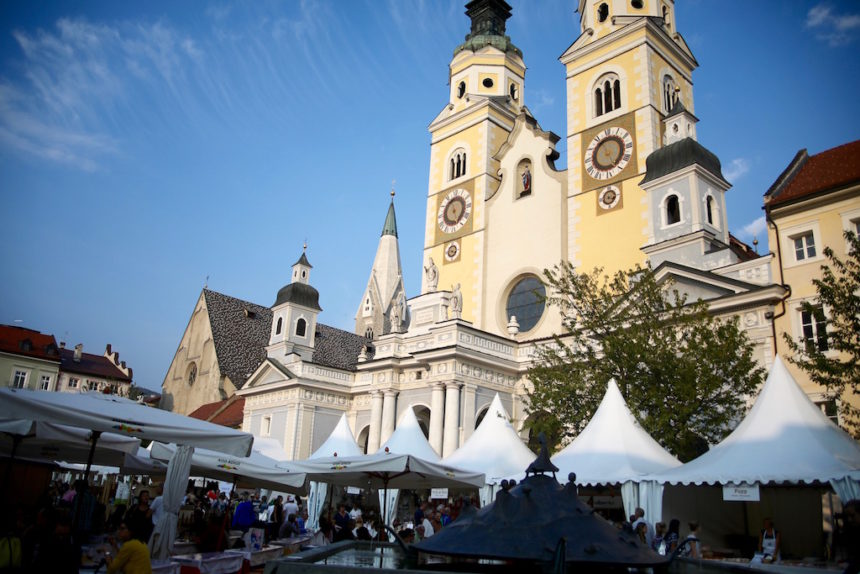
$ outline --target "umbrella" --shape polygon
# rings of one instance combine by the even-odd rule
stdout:
[[[262,454],[255,448],[249,457],[237,457],[214,451],[203,449],[196,449],[192,456],[190,466],[193,473],[224,481],[236,481],[237,487],[258,488],[265,488],[296,493],[305,493],[306,474],[294,470],[288,467],[289,463],[282,463],[278,466],[279,461]],[[154,460],[170,460],[177,451],[177,445],[152,442],[150,455]]]

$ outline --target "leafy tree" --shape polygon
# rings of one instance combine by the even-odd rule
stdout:
[[[782,334],[793,354],[789,360],[808,373],[812,381],[824,387],[830,400],[843,399],[837,402],[842,424],[860,440],[860,409],[850,405],[847,399],[860,393],[860,239],[854,232],[846,231],[844,236],[849,245],[847,257],[843,260],[836,256],[830,246],[822,250],[829,262],[821,266],[822,278],[813,280],[817,295],[816,301],[804,303],[803,310],[821,319],[822,326],[826,326],[826,336],[820,340],[809,338],[796,341],[787,333]]]
[[[746,411],[746,399],[762,383],[764,371],[753,358],[753,344],[739,327],[737,319],[722,320],[712,317],[703,301],[690,302],[667,282],[658,283],[651,269],[638,268],[609,277],[599,268],[590,273],[579,273],[567,262],[543,273],[550,288],[547,302],[560,308],[565,332],[551,344],[540,346],[528,377],[534,387],[529,396],[528,411],[543,429],[551,427],[545,418],[554,417],[563,437],[572,438],[584,428],[598,407],[610,378],[615,379],[629,407],[645,430],[658,442],[682,460],[689,460],[707,450],[707,443],[717,443]]]

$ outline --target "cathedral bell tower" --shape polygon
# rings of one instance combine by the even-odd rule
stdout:
[[[299,356],[304,360],[312,360],[317,318],[322,309],[319,305],[319,292],[309,284],[310,271],[312,267],[305,254],[306,244],[300,257],[293,265],[291,282],[280,289],[272,308],[273,317],[267,354],[268,357],[277,359],[282,363],[290,363],[289,355],[294,354]]]
[[[463,43],[456,48],[449,67],[449,102],[430,125],[431,152],[423,267],[436,269],[434,273],[424,275],[421,293],[452,290],[459,284],[462,293],[463,309],[462,318],[480,327],[485,277],[484,263],[487,237],[486,201],[499,187],[499,163],[495,156],[508,137],[523,106],[524,65],[521,52],[505,34],[507,20],[511,14],[511,7],[503,0],[473,0],[466,5],[466,13],[471,20],[471,28]]]
[[[641,249],[653,236],[648,198],[639,183],[645,175],[646,158],[664,144],[665,118],[670,115],[679,97],[693,114],[692,72],[698,65],[689,48],[674,27],[674,0],[579,0],[580,36],[560,58],[566,69],[568,130],[568,256],[573,265],[587,271],[600,265],[609,273],[644,263],[645,256]]]

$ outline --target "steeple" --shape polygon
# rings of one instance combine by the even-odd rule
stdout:
[[[356,315],[355,332],[371,340],[381,335],[401,331],[407,319],[405,291],[403,284],[394,203],[395,190],[391,190],[391,200],[386,216],[369,280]]]
[[[273,317],[267,354],[269,358],[274,358],[282,361],[288,361],[287,357],[291,354],[296,354],[309,361],[312,356],[315,337],[317,317],[322,310],[319,305],[319,292],[308,283],[311,266],[306,255],[307,244],[305,243],[300,258],[292,265],[292,281],[280,289],[272,308]]]
[[[470,50],[475,52],[490,44],[503,52],[511,51],[522,57],[521,51],[511,42],[509,37],[505,35],[507,19],[511,17],[511,6],[503,0],[473,0],[466,5],[466,13],[471,20],[470,33],[465,37],[465,42],[455,49],[455,54],[463,50]]]

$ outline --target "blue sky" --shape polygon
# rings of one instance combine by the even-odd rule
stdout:
[[[0,8],[0,258],[0,323],[25,325],[100,354],[109,342],[134,369],[137,384],[158,390],[207,276],[209,288],[263,305],[271,305],[307,239],[312,284],[321,291],[322,322],[349,330],[368,276],[395,179],[397,217],[407,293],[418,294],[429,155],[428,124],[447,102],[447,64],[470,27],[461,1],[401,0],[264,2],[38,2],[6,0]],[[766,250],[761,196],[801,147],[815,153],[860,138],[857,101],[860,84],[860,6],[855,2],[773,2],[678,0],[676,22],[701,66],[693,75],[699,141],[718,155],[734,188],[728,193],[729,228],[747,242],[756,234]],[[507,30],[528,64],[524,100],[544,128],[564,135],[564,69],[557,59],[579,34],[574,0],[509,0],[515,10]],[[558,144],[566,168],[565,140]]]

